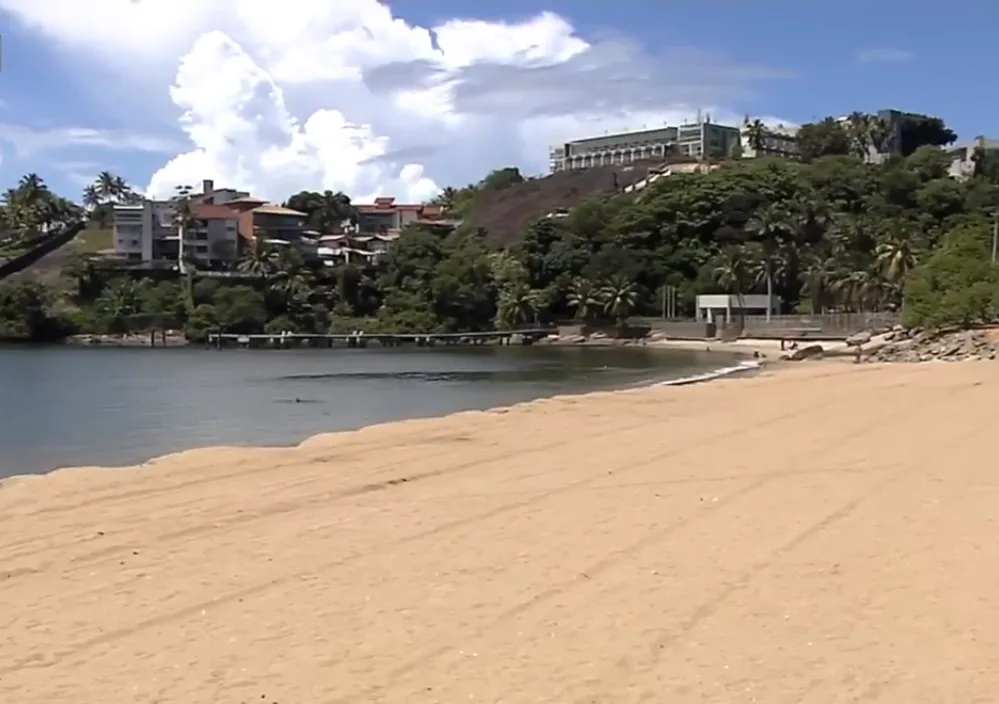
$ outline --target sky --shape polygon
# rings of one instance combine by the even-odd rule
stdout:
[[[999,133],[999,97],[982,82],[999,60],[993,28],[999,20],[999,3],[992,0],[867,0],[846,11],[842,0],[614,0],[505,0],[501,3],[425,0],[0,0],[0,189],[12,185],[23,173],[38,172],[57,193],[74,198],[101,170],[110,170],[150,196],[169,196],[177,185],[198,185],[204,178],[279,202],[300,189],[343,191],[360,203],[385,195],[404,201],[426,201],[442,188],[476,182],[493,169],[513,165],[530,175],[546,172],[549,144],[616,131],[695,119],[698,112],[735,125],[747,115],[772,123],[799,124],[830,115],[893,108],[941,116],[963,139]]]

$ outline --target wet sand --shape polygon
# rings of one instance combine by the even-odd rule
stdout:
[[[999,365],[984,363],[897,365],[814,364],[703,385],[597,394],[535,402],[511,409],[394,424],[312,439],[297,449],[224,449],[187,452],[132,470],[65,470],[43,478],[19,478],[0,485],[0,702],[156,703],[557,702],[764,702],[771,704],[857,702],[992,702],[999,687],[999,479],[994,454]]]

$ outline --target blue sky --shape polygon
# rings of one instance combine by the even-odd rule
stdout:
[[[26,171],[37,171],[59,191],[76,196],[89,175],[107,167],[143,188],[211,176],[279,198],[290,188],[333,188],[358,197],[387,192],[416,198],[440,186],[473,180],[490,169],[512,163],[532,172],[544,170],[547,142],[689,114],[707,106],[730,118],[747,113],[799,123],[829,115],[891,107],[941,116],[963,138],[995,133],[996,104],[983,82],[999,56],[992,34],[999,19],[999,3],[976,0],[855,3],[847,13],[842,2],[635,0],[602,3],[562,0],[517,0],[479,5],[457,0],[392,0],[391,15],[406,22],[404,34],[375,0],[303,1],[305,26],[276,31],[281,4],[255,0],[99,0],[0,0],[3,65],[0,79],[0,182],[9,183]],[[430,40],[420,28],[438,28],[442,54]],[[536,71],[538,62],[556,66],[557,74]],[[562,20],[537,20],[546,11]],[[518,25],[505,33],[495,22]],[[482,20],[484,24],[455,23],[455,19]],[[338,35],[335,51],[327,40]]]

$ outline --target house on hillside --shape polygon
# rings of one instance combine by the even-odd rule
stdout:
[[[427,204],[404,204],[395,202],[395,197],[377,197],[373,204],[358,204],[354,206],[358,214],[357,231],[364,234],[371,234],[399,232],[409,225],[417,225],[432,228],[455,229],[461,221],[445,218],[443,206]]]

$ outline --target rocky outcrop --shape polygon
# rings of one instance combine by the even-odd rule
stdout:
[[[999,355],[999,330],[991,329],[978,329],[954,331],[929,331],[916,328],[907,330],[901,327],[897,327],[881,337],[876,348],[867,352],[865,361],[880,362],[922,362],[936,360],[948,361],[979,360],[995,360]]]

